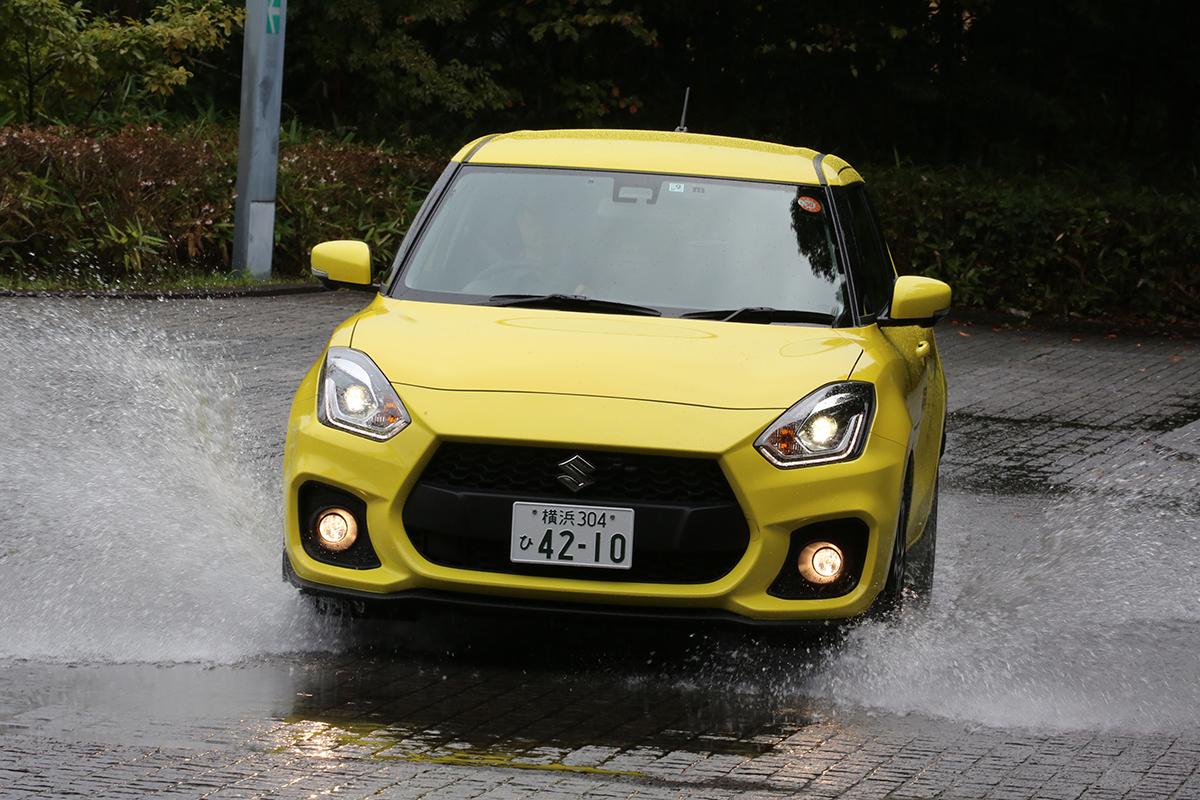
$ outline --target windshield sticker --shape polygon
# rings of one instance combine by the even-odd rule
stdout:
[[[796,201],[797,205],[803,210],[810,213],[819,213],[822,209],[820,202],[814,198],[809,196],[799,196]]]
[[[685,192],[685,183],[672,182],[667,184],[668,192]]]

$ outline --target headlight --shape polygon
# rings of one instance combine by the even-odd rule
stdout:
[[[319,383],[318,400],[318,418],[326,425],[377,440],[389,439],[409,425],[411,418],[398,396],[381,371],[365,353],[349,348],[331,347],[328,352]]]
[[[873,416],[875,401],[873,384],[857,381],[848,381],[827,385],[813,392],[787,410],[755,442],[755,448],[776,467],[787,468],[854,459],[861,454]]]

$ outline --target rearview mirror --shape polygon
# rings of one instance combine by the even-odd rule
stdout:
[[[354,240],[335,240],[321,243],[315,246],[311,253],[311,273],[331,288],[372,289],[370,253],[369,247],[365,242]]]
[[[898,277],[895,283],[889,312],[886,318],[880,318],[877,323],[882,326],[913,326],[930,327],[947,314],[950,307],[952,290],[949,285],[939,280],[911,275]]]

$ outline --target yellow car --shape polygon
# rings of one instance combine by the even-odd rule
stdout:
[[[312,250],[313,273],[331,285],[379,290],[367,307],[341,324],[300,385],[291,410],[285,454],[285,579],[340,611],[356,613],[443,603],[495,608],[788,624],[844,620],[930,593],[935,549],[937,476],[943,442],[946,390],[932,325],[949,310],[950,287],[936,280],[896,274],[859,174],[837,156],[761,142],[683,132],[611,131],[521,131],[480,138],[456,153],[417,215],[385,282],[373,287],[367,244],[354,241],[323,242]]]

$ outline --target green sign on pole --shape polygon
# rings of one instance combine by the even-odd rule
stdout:
[[[266,20],[267,34],[278,34],[280,27],[281,5],[282,0],[268,0],[268,7]]]

